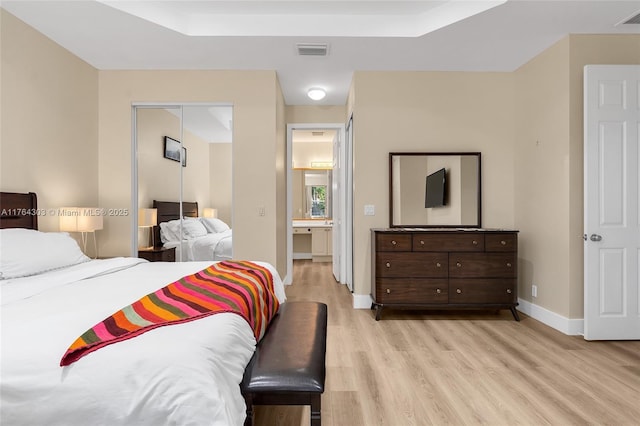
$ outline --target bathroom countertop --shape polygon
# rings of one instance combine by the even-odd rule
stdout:
[[[331,227],[333,223],[332,220],[293,220],[293,227],[301,227],[305,228],[316,227]]]

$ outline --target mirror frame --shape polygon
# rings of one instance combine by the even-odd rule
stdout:
[[[481,218],[482,206],[482,198],[481,189],[482,185],[481,176],[481,152],[389,152],[389,227],[392,228],[481,228],[482,224]],[[450,225],[434,224],[394,224],[393,199],[393,162],[394,156],[476,156],[478,161],[477,204],[477,224],[454,224]]]

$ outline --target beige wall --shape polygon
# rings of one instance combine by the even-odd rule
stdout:
[[[569,128],[568,124],[569,104],[569,39],[565,38],[535,58],[516,72],[516,130],[514,142],[516,147],[515,164],[515,224],[520,231],[519,240],[519,297],[564,316],[568,318],[569,284],[569,177]],[[531,284],[538,285],[538,297],[534,300],[531,296]]]
[[[232,226],[232,154],[232,143],[214,143],[210,145],[210,207],[218,209],[218,218],[222,220],[230,226]]]
[[[346,123],[346,111],[345,106],[286,106],[285,110],[286,118],[286,123],[290,124],[313,123]]]
[[[333,162],[333,142],[294,142],[292,145],[292,152],[293,168],[312,168],[312,161]]]
[[[58,231],[58,216],[49,210],[67,206],[98,207],[98,71],[2,9],[0,13],[1,55],[1,73],[0,187],[2,191],[17,192],[37,192],[38,204],[47,214],[39,217],[39,229],[46,231]]]
[[[447,152],[452,151],[482,151],[483,227],[513,227],[513,138],[514,132],[513,87],[514,81],[512,73],[414,72],[355,72],[352,94],[347,103],[353,105],[354,124],[354,251],[354,294],[367,296],[370,291],[370,228],[389,227],[388,206],[388,153],[402,151]],[[363,210],[366,203],[375,205],[375,216],[364,216]]]

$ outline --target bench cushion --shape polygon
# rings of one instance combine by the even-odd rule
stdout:
[[[301,302],[287,302],[281,305],[279,312],[272,320],[264,337],[258,344],[255,352],[246,369],[241,386],[243,394],[283,392],[305,392],[320,393],[324,392],[327,321],[327,305],[323,303],[299,301]]]

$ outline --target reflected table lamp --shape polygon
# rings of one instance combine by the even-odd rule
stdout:
[[[67,232],[80,232],[83,250],[86,255],[86,246],[89,233],[93,234],[94,246],[94,258],[97,258],[97,243],[95,231],[103,229],[103,218],[101,209],[90,207],[64,207],[60,209],[59,225],[60,231]]]
[[[218,210],[214,208],[204,208],[203,211],[203,217],[210,218],[217,218],[218,216]]]
[[[149,247],[140,247],[147,250],[152,250],[155,246],[154,236],[154,232],[153,227],[157,226],[157,209],[153,208],[144,208],[138,210],[138,228],[149,228],[151,244]],[[147,242],[149,242],[149,238],[147,238]]]

